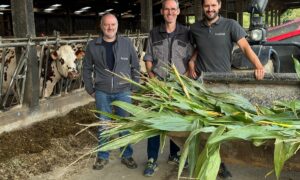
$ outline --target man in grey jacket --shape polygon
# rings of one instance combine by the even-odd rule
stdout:
[[[159,26],[153,28],[150,32],[148,41],[146,55],[145,53],[144,59],[147,71],[150,78],[157,78],[160,80],[168,80],[169,74],[164,67],[168,67],[170,64],[174,64],[180,74],[184,74],[187,72],[188,62],[191,57],[193,52],[193,48],[190,42],[190,38],[188,29],[184,26],[178,23],[177,22],[177,17],[180,13],[179,4],[178,0],[163,0],[162,3],[161,14],[164,18],[164,22]],[[144,170],[144,176],[153,176],[156,169],[158,165],[157,162],[160,144],[160,136],[155,136],[148,139],[147,146],[147,151],[148,161]],[[174,142],[170,140],[170,154],[168,159],[168,163],[178,165],[179,163],[180,149]]]
[[[90,41],[87,46],[86,53],[83,63],[83,78],[86,90],[96,101],[96,109],[102,111],[112,113],[112,108],[111,103],[116,100],[131,103],[130,93],[132,84],[114,75],[113,73],[123,75],[130,77],[137,82],[139,81],[139,64],[137,55],[131,41],[125,37],[117,36],[118,24],[117,18],[112,14],[107,14],[102,17],[100,26],[103,36]],[[121,153],[123,151],[121,162],[129,168],[133,169],[137,167],[137,165],[132,157],[133,151],[129,144],[125,149],[126,150],[121,149]],[[109,156],[109,152],[105,151],[99,151],[97,155],[97,159],[92,169],[101,170],[108,162]],[[120,108],[114,107],[115,113],[120,116],[128,116],[129,113]],[[99,129],[99,146],[100,146],[107,141],[107,139],[101,138],[100,135],[106,127],[102,125]],[[109,121],[108,117],[100,115],[100,121]],[[123,132],[119,135],[124,135],[129,132]]]

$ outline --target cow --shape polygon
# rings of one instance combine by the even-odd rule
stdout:
[[[41,85],[45,84],[44,88],[40,88],[41,92],[40,93],[43,98],[47,98],[48,97],[52,94],[54,86],[58,83],[57,82],[63,78],[72,79],[70,80],[76,79],[78,78],[80,74],[77,68],[77,64],[76,61],[82,61],[80,60],[84,54],[83,50],[79,49],[75,52],[70,45],[63,45],[58,48],[58,50],[50,52],[50,55],[48,60],[47,58],[48,65],[46,69],[45,63],[43,63],[44,65],[42,69],[41,77],[40,81]]]
[[[10,81],[11,82],[13,75],[14,71],[16,68],[16,60],[15,49],[11,47],[8,48],[7,47],[4,53],[2,48],[0,48],[0,73],[2,73],[1,71],[3,68],[3,79],[2,90],[2,94],[4,94],[7,92]],[[3,53],[5,54],[4,61],[3,65],[2,63],[2,58]]]
[[[75,52],[70,45],[64,45],[53,51],[53,47],[46,47],[45,51],[50,48],[50,53],[48,59],[44,59],[48,56],[43,56],[44,58],[38,63],[42,63],[42,66],[40,82],[40,97],[45,98],[49,97],[52,93],[54,87],[60,79],[64,78],[75,79],[79,77],[79,73],[77,69],[76,62],[77,61],[81,60],[84,53],[83,49],[79,49]],[[4,65],[3,74],[2,94],[6,94],[14,72],[16,68],[16,63],[15,48],[7,48],[6,51],[4,64],[0,63],[0,70]],[[40,57],[41,55],[41,47],[37,47],[37,56]],[[2,62],[3,49],[0,48],[0,62]],[[46,65],[47,63],[47,69]]]

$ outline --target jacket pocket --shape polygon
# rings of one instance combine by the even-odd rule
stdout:
[[[164,59],[164,55],[163,48],[164,50],[163,45],[163,41],[161,41],[153,43],[153,59],[157,61],[163,61]],[[169,52],[165,52],[166,54]]]

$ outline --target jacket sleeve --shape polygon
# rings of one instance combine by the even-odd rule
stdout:
[[[146,51],[145,55],[143,60],[146,61],[153,61],[153,57],[152,46],[152,37],[151,39],[152,30],[149,34],[147,42]]]
[[[86,53],[83,62],[83,79],[85,86],[85,88],[88,94],[93,94],[95,90],[94,89],[92,74],[93,72],[93,61],[92,59],[91,48],[89,44],[86,49]]]
[[[131,42],[130,45],[130,52],[131,56],[130,54],[131,60],[130,58],[131,62],[131,79],[138,83],[139,83],[140,75],[140,66],[139,61],[136,50],[135,49],[132,44]]]

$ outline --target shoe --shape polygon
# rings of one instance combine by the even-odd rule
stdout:
[[[99,170],[103,169],[103,167],[107,164],[108,164],[109,161],[105,159],[97,159],[93,166],[94,171],[95,170]]]
[[[218,176],[223,179],[228,179],[226,178],[232,177],[232,175],[228,169],[226,167],[224,163],[221,163],[220,166],[219,173],[218,171]]]
[[[168,162],[168,164],[176,165],[179,166],[180,160],[180,156],[176,155],[174,156],[169,155]],[[188,168],[188,165],[187,160],[184,165],[184,168]]]
[[[158,168],[157,164],[154,160],[153,158],[150,158],[147,163],[144,171],[144,176],[149,177],[153,176],[155,171],[159,169]]]
[[[137,164],[136,163],[132,157],[128,157],[130,158],[122,158],[121,163],[124,163],[122,164],[126,165],[126,167],[130,169],[134,169],[137,168]]]

